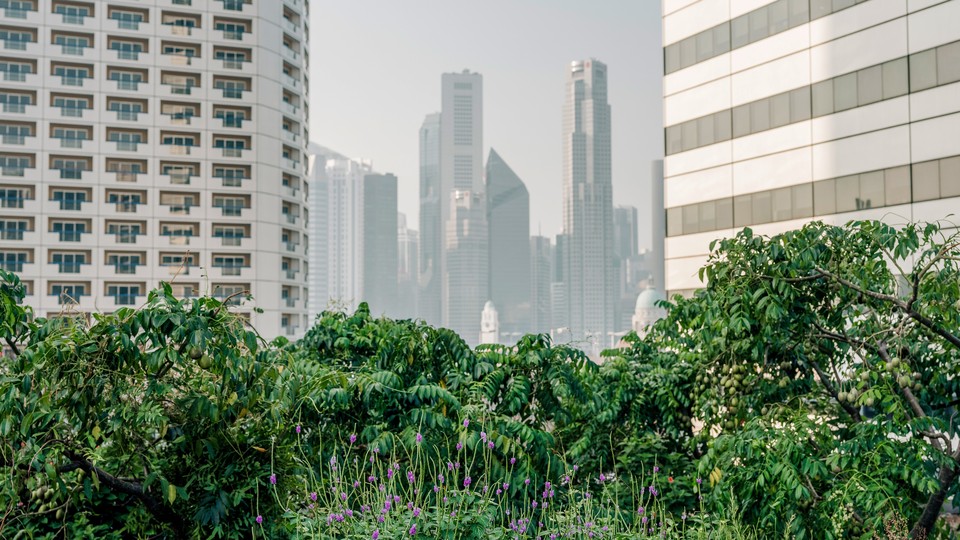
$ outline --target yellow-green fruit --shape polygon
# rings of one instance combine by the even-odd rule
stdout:
[[[213,362],[211,357],[208,355],[202,355],[198,361],[198,365],[203,369],[209,369],[212,365]]]
[[[188,354],[191,359],[196,360],[200,360],[203,355],[203,350],[198,347],[189,347],[188,350]]]
[[[62,520],[64,516],[64,511],[61,507],[60,509],[58,509],[55,515],[57,520]]]

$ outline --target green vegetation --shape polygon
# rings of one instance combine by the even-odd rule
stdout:
[[[552,345],[546,336],[526,336],[516,347],[482,346],[472,351],[455,333],[416,322],[372,318],[364,305],[354,314],[325,312],[300,342],[265,341],[214,297],[179,301],[167,286],[152,292],[145,307],[83,318],[34,319],[21,304],[25,291],[15,275],[0,271],[0,336],[12,351],[0,371],[0,538],[517,538],[761,538],[956,538],[937,516],[960,493],[957,412],[960,398],[960,238],[931,225],[895,229],[876,222],[857,222],[841,228],[816,223],[770,239],[747,231],[717,244],[703,275],[709,284],[692,299],[675,298],[666,319],[596,365],[572,348]]]

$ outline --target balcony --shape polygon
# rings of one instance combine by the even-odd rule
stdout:
[[[299,138],[298,134],[294,133],[294,132],[286,129],[282,129],[282,138],[287,141],[294,143],[298,142]]]
[[[16,19],[19,23],[30,19],[32,14],[38,13],[36,10],[26,9],[19,7],[5,7],[0,10],[5,18],[12,19]]]
[[[298,89],[300,84],[299,80],[298,80],[291,76],[285,73],[281,73],[281,80],[283,84],[289,87],[294,89]]]
[[[282,53],[283,57],[295,62],[299,62],[300,58],[300,54],[288,47],[284,46],[282,48]]]
[[[141,144],[144,144],[140,141],[120,140],[112,140],[106,142],[107,151],[122,152],[137,152]]]
[[[82,76],[64,75],[60,77],[61,85],[65,86],[76,87],[83,87],[86,85],[86,81],[90,79],[90,77]]]
[[[245,243],[244,241],[249,239],[251,237],[232,235],[214,235],[215,238],[221,238],[221,246],[226,247],[249,247],[244,245]]]
[[[84,45],[61,45],[61,54],[68,56],[75,56],[82,57],[86,55],[85,51],[91,48]]]
[[[286,101],[283,101],[281,107],[282,111],[295,117],[299,117],[299,107],[296,106]]]
[[[60,143],[60,148],[77,149],[83,150],[86,144],[89,139],[80,137],[59,137]]]
[[[247,149],[245,148],[216,147],[221,149],[223,157],[234,157],[238,158],[243,157],[243,151]]]
[[[299,216],[294,214],[284,213],[286,223],[293,225],[297,225],[299,221]]]
[[[281,161],[284,166],[289,169],[296,171],[300,174],[300,162],[289,158],[284,157]]]
[[[136,19],[127,19],[114,17],[109,19],[106,25],[106,30],[135,31],[140,31],[141,25],[146,24],[144,21]]]
[[[289,19],[284,18],[282,24],[283,28],[292,35],[299,37],[300,33],[300,26]]]
[[[166,144],[161,144],[161,148],[163,149],[165,154],[171,156],[179,156],[190,155],[191,151],[192,145]]]
[[[283,195],[290,198],[299,199],[300,190],[297,187],[285,186],[283,188]]]

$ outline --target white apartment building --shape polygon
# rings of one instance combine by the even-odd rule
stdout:
[[[696,272],[706,261],[710,241],[749,226],[760,234],[776,234],[815,219],[839,225],[853,219],[882,219],[891,223],[937,220],[960,214],[960,0],[663,0],[665,162],[664,201],[667,215],[666,290],[683,293],[702,286]]]
[[[255,300],[231,299],[263,335],[297,337],[306,327],[307,186],[306,181],[308,0],[0,0],[0,265],[19,274],[30,292],[27,301],[39,316],[113,311],[143,304],[148,291],[169,280],[179,296],[210,294],[224,299],[247,290]]]

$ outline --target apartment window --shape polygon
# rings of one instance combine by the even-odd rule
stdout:
[[[88,252],[64,252],[56,251],[50,253],[50,262],[58,266],[60,273],[80,273],[82,266],[90,263]]]
[[[24,208],[24,201],[29,200],[33,200],[33,192],[31,187],[0,186],[0,208]]]
[[[172,121],[179,121],[189,125],[191,118],[198,116],[199,104],[185,103],[163,102],[161,105],[161,114],[169,116]]]
[[[160,266],[169,267],[182,267],[185,269],[192,267],[198,266],[197,258],[195,254],[178,252],[176,253],[165,253],[161,252],[159,256]]]
[[[242,40],[245,33],[249,32],[249,23],[245,21],[239,21],[216,18],[214,21],[214,29],[223,32],[224,39],[237,40]]]
[[[114,267],[115,274],[135,274],[138,267],[142,265],[145,257],[143,253],[106,253],[106,264]]]
[[[243,238],[250,238],[250,229],[249,225],[221,224],[213,224],[213,238],[222,238],[222,246],[240,246]]]
[[[222,301],[225,305],[234,306],[239,305],[242,299],[242,295],[251,289],[249,284],[222,284],[214,283],[212,296]]]
[[[199,16],[191,14],[180,13],[164,12],[161,18],[161,24],[184,30],[179,34],[189,35],[191,29],[200,27],[201,21]]]
[[[74,55],[81,56],[84,54],[84,50],[93,46],[93,36],[88,34],[73,34],[54,32],[51,38],[53,44],[61,46],[61,53],[65,55]]]
[[[23,272],[23,265],[26,264],[32,263],[33,259],[33,251],[23,251],[19,250],[15,251],[7,250],[0,250],[0,268],[10,272]]]
[[[248,167],[235,167],[218,165],[214,165],[213,170],[213,177],[221,179],[223,187],[238,187],[242,186],[242,180],[250,178],[250,171]]]
[[[221,195],[213,194],[213,207],[222,209],[222,216],[227,216],[238,217],[242,215],[242,210],[250,207],[250,197],[243,195],[239,196],[227,195]]]
[[[62,2],[56,2],[53,6],[53,13],[62,15],[62,22],[69,24],[84,24],[85,18],[93,15],[93,9],[91,5]]]
[[[16,145],[24,145],[26,137],[35,137],[35,123],[7,122],[0,122],[0,140],[3,144]]]
[[[223,149],[223,156],[234,157],[238,157],[242,156],[242,151],[249,148],[247,138],[233,138],[221,136],[214,136],[213,144],[214,148]]]
[[[84,283],[52,283],[50,286],[50,295],[57,297],[59,305],[73,304],[77,303],[83,297],[88,295],[89,285]]]
[[[27,106],[35,105],[36,101],[36,96],[35,92],[19,92],[7,90],[0,90],[0,105],[2,105],[2,112],[9,113],[25,113]]]
[[[244,63],[250,61],[251,53],[249,50],[243,49],[227,49],[218,47],[214,49],[214,59],[223,61],[224,68],[235,69],[241,69]]]
[[[199,174],[199,168],[198,164],[192,163],[182,163],[160,162],[161,174],[170,176],[170,180],[172,184],[190,184],[191,177]]]
[[[52,75],[57,76],[61,78],[61,84],[65,86],[82,86],[84,81],[92,77],[93,70],[93,66],[52,63]]]
[[[82,148],[84,141],[92,139],[92,126],[55,125],[50,125],[51,138],[59,139],[61,148]]]
[[[147,51],[147,44],[146,40],[137,40],[116,38],[110,37],[108,40],[108,49],[116,51],[119,59],[124,60],[138,60],[141,53]]]
[[[127,90],[138,91],[140,83],[147,81],[147,74],[145,70],[134,70],[130,69],[108,68],[108,79],[117,82],[118,90]]]
[[[54,201],[59,203],[59,210],[65,210],[78,211],[82,210],[82,205],[90,200],[88,192],[85,190],[61,189],[52,189],[50,200]]]
[[[37,10],[35,0],[0,0],[0,9],[2,9],[5,17],[10,18],[26,19],[28,13]]]
[[[251,86],[249,79],[236,79],[214,76],[214,88],[223,90],[223,98],[242,99],[243,93],[250,90]]]
[[[82,117],[84,112],[92,108],[92,96],[77,95],[69,94],[51,94],[51,106],[60,109],[61,116],[66,117]]]
[[[136,151],[139,144],[146,142],[146,131],[121,130],[109,128],[107,130],[107,141],[117,143],[117,150],[126,151]]]
[[[160,233],[162,236],[185,237],[191,237],[197,235],[199,227],[196,223],[177,223],[167,222],[160,224]]]
[[[50,231],[58,234],[60,242],[79,242],[82,235],[90,232],[89,221],[60,220],[50,220]]]
[[[189,214],[191,206],[198,206],[199,194],[193,193],[160,192],[160,205],[165,206],[169,206],[169,212],[173,214]]]
[[[242,11],[245,4],[250,4],[252,0],[219,0],[223,2],[223,10]]]
[[[244,120],[249,119],[249,114],[247,109],[243,109],[222,107],[215,107],[213,117],[223,121],[223,127],[230,127],[241,128]]]
[[[33,231],[33,218],[16,218],[0,216],[0,240],[23,240],[23,236],[25,232]]]
[[[144,287],[139,284],[107,284],[105,287],[107,296],[113,297],[115,305],[135,305],[138,296],[142,296]]]
[[[146,100],[129,100],[113,98],[107,98],[107,109],[116,113],[118,120],[137,121],[141,113],[145,112],[147,104]]]
[[[137,237],[145,233],[145,224],[142,222],[130,222],[108,221],[106,224],[107,234],[114,235],[117,243],[136,243]]]
[[[122,160],[107,158],[105,170],[117,174],[117,181],[126,182],[135,182],[139,174],[143,174],[146,170],[146,161]]]
[[[118,28],[128,30],[139,30],[140,24],[147,20],[147,12],[143,11],[126,8],[109,7],[109,11],[108,18],[117,22]]]
[[[92,169],[92,158],[86,157],[60,156],[50,156],[50,169],[59,171],[60,179],[69,179],[76,180],[81,179],[84,172]]]
[[[213,254],[213,267],[221,269],[222,276],[240,276],[242,269],[250,266],[249,255],[233,255]]]
[[[26,75],[36,73],[36,65],[35,61],[23,61],[12,59],[0,59],[0,70],[3,74],[3,80],[7,81],[26,82]]]
[[[161,145],[167,145],[189,147],[198,146],[198,139],[199,135],[187,133],[170,133],[166,132],[161,134]]]
[[[161,73],[161,84],[169,86],[171,94],[184,95],[190,95],[193,88],[201,86],[201,81],[199,75],[193,74],[187,74],[167,72]]]
[[[145,204],[146,198],[146,192],[140,191],[122,191],[108,190],[106,193],[106,199],[109,204],[114,204],[117,212],[124,213],[136,213],[139,205]]]
[[[200,57],[200,46],[192,44],[178,43],[163,42],[161,50],[163,55],[175,56],[187,59],[187,63],[189,64],[189,59],[196,57]]]
[[[9,27],[0,27],[0,42],[3,42],[3,48],[11,50],[26,50],[28,43],[36,43],[36,30],[26,30]]]

